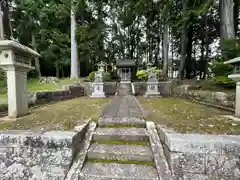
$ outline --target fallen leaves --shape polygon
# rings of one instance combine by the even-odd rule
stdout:
[[[240,123],[234,123],[230,120],[222,115],[230,115],[231,113],[225,111],[194,103],[186,101],[182,99],[168,98],[156,98],[146,99],[143,97],[139,97],[139,101],[148,113],[147,120],[150,120],[162,125],[165,125],[172,128],[179,132],[186,133],[197,133],[220,134],[240,134]]]

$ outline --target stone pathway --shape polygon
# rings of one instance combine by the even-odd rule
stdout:
[[[105,108],[102,113],[102,117],[134,117],[141,118],[143,117],[143,113],[135,99],[136,98],[130,95],[126,95],[128,96],[118,96],[113,99],[112,103]]]
[[[97,128],[93,133],[91,144],[87,152],[87,159],[80,173],[80,179],[83,180],[131,180],[158,180],[158,173],[154,161],[154,157],[150,145],[148,132],[146,128],[146,123],[143,118],[143,114],[136,100],[133,96],[123,96],[114,98],[111,104],[104,109],[101,119],[99,119]]]

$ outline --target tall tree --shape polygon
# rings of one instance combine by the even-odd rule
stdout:
[[[76,22],[76,10],[77,8],[75,2],[74,4],[74,0],[72,0],[71,3],[71,10],[70,14],[71,24],[71,69],[70,78],[74,79],[75,78],[79,78],[80,76],[80,67],[78,57],[77,47],[76,34],[77,23]]]
[[[220,0],[220,27],[221,45],[221,49],[223,50],[225,49],[226,41],[230,41],[235,40],[234,20],[234,0]],[[228,55],[227,54],[223,52],[223,57],[226,61],[228,59]]]

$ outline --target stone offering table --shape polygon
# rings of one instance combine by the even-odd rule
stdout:
[[[17,118],[21,116],[26,115],[28,112],[28,107],[27,86],[27,73],[35,68],[31,66],[31,59],[35,57],[40,57],[40,54],[39,54],[33,50],[14,41],[8,40],[3,40],[1,41],[0,42],[0,67],[5,70],[7,75],[8,97],[8,114],[9,118]]]

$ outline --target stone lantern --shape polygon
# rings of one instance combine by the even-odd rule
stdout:
[[[94,98],[102,98],[106,97],[104,91],[104,86],[103,77],[103,73],[100,71],[99,71],[95,73],[95,79],[93,83],[93,91],[91,97]]]
[[[102,72],[102,74],[105,70],[104,71],[105,64],[101,61],[98,65],[98,72]]]
[[[152,64],[150,63],[148,63],[147,66],[148,75],[148,79],[146,85],[147,83],[147,90],[145,94],[145,97],[158,96],[160,96],[160,91],[159,93],[158,87],[159,83],[157,78],[157,74],[155,73],[154,72],[152,68]]]
[[[9,118],[16,118],[28,114],[28,103],[27,82],[27,73],[35,68],[31,66],[31,60],[36,57],[40,57],[40,54],[29,48],[14,41],[8,40],[0,40],[0,67],[6,72],[7,76],[8,98],[8,114]]]
[[[236,91],[235,108],[235,116],[239,118],[240,118],[240,57],[236,57],[238,58],[235,58],[231,60],[224,62],[224,64],[230,64],[234,66],[234,72],[227,77],[233,80],[236,81]]]

